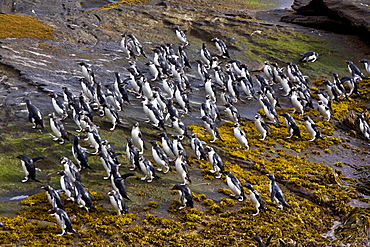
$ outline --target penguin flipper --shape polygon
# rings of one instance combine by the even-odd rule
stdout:
[[[136,175],[133,173],[127,173],[123,175],[120,177],[123,179],[129,178],[128,177]]]
[[[265,244],[266,246],[266,247],[270,245],[271,241],[274,236],[274,234],[273,234],[269,236]]]
[[[36,162],[40,160],[45,159],[45,157],[36,157],[31,159],[33,160],[31,161]]]

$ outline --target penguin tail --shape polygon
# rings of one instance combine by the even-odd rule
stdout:
[[[283,205],[283,206],[288,208],[292,208],[288,203],[284,202]]]

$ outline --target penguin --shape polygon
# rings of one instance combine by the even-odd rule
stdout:
[[[187,185],[179,184],[177,184],[173,186],[171,190],[177,190],[179,193],[180,197],[181,205],[179,208],[180,211],[182,209],[186,207],[194,208],[193,199],[192,193],[190,189]]]
[[[274,108],[277,107],[281,107],[281,104],[280,106],[278,98],[273,88],[269,85],[264,85],[266,86],[262,87],[262,91],[264,94],[268,99]]]
[[[148,103],[144,105],[147,107],[147,115],[151,122],[153,126],[159,129],[161,128],[165,130],[166,129],[164,123],[164,119],[160,111],[151,103]]]
[[[169,160],[167,156],[163,150],[161,148],[156,141],[152,140],[147,141],[152,145],[152,155],[155,162],[160,168],[157,169],[157,171],[163,171],[164,174],[168,173],[168,172],[170,169],[169,164]]]
[[[267,117],[268,118],[276,124],[276,123],[280,123],[279,119],[278,118],[277,113],[275,109],[267,98],[268,97],[263,97],[262,93],[260,92],[256,92],[260,94],[259,100],[260,104],[262,107],[264,112]]]
[[[183,156],[186,162],[188,162],[188,158],[185,149],[182,144],[181,141],[183,138],[183,136],[179,135],[170,135],[174,138],[173,141],[173,151],[176,157],[178,157],[180,153],[180,151],[183,151]]]
[[[295,70],[295,67],[292,62],[287,62],[286,65],[286,72],[288,77],[291,82],[296,83],[300,81],[297,74]]]
[[[205,98],[206,99],[204,105],[205,103],[205,107],[203,107],[203,102],[201,111],[202,110],[204,110],[204,114],[202,114],[202,111],[201,112],[201,116],[205,115],[210,117],[213,121],[219,120],[221,121],[220,113],[218,108],[214,101],[213,102],[211,96],[207,94]],[[210,112],[207,112],[208,111]]]
[[[208,154],[208,159],[210,163],[213,168],[213,170],[210,170],[211,173],[216,174],[215,178],[221,178],[221,176],[224,171],[224,165],[222,160],[220,156],[216,153],[212,147],[208,146],[206,146],[206,147]]]
[[[175,161],[175,167],[177,172],[183,180],[183,185],[185,185],[191,182],[187,165],[187,163],[183,156],[183,151],[181,150],[180,149],[179,154]]]
[[[186,36],[184,31],[179,28],[181,27],[177,26],[174,26],[173,28],[175,31],[176,36],[181,42],[185,43],[184,45],[185,47],[189,45],[189,43]]]
[[[82,95],[87,98],[92,102],[94,102],[95,98],[95,88],[93,84],[88,81],[84,78],[78,78],[77,81],[79,81],[82,89]]]
[[[21,163],[23,170],[25,174],[25,178],[22,181],[22,183],[29,182],[27,181],[31,180],[38,182],[42,182],[36,178],[36,169],[34,163],[40,160],[44,159],[44,157],[40,157],[30,158],[27,156],[23,154],[17,156],[21,161]]]
[[[79,171],[81,171],[81,169],[85,169],[87,168],[91,170],[92,170],[91,166],[89,165],[87,156],[86,155],[86,149],[81,147],[79,143],[80,137],[79,135],[75,135],[74,140],[72,147],[72,153],[76,161],[79,165],[80,166]]]
[[[81,122],[81,114],[79,113],[83,112],[77,103],[73,101],[69,102],[68,103],[68,104],[72,111],[72,118],[76,125],[77,125],[78,129],[75,131],[80,132],[81,132],[83,128],[82,129]]]
[[[42,112],[35,106],[33,105],[29,99],[26,99],[25,101],[27,106],[29,122],[33,124],[32,128],[36,129],[38,125],[41,127],[41,132],[44,128],[44,125]]]
[[[331,100],[329,96],[326,92],[320,90],[316,90],[314,91],[318,96],[320,101],[322,101],[325,105],[329,107],[330,110],[331,108]]]
[[[321,55],[313,51],[309,51],[303,54],[300,54],[301,58],[300,57],[299,62],[315,62],[318,58]]]
[[[236,139],[241,149],[242,148],[247,148],[245,149],[249,150],[249,146],[247,138],[245,133],[240,127],[239,123],[234,123],[234,127],[233,130],[234,136]]]
[[[214,76],[216,84],[221,87],[224,87],[226,79],[226,76],[221,67],[222,66],[217,66],[213,68],[214,72]]]
[[[118,114],[114,108],[109,104],[107,103],[103,103],[103,109],[105,114],[111,122],[112,124],[112,128],[110,128],[110,131],[113,131],[115,128],[117,124],[123,124],[119,118]]]
[[[179,87],[178,82],[176,88],[175,86],[174,96],[176,100],[176,101],[184,112],[185,114],[189,114],[188,113],[190,109],[189,101],[188,97],[187,92],[183,90]]]
[[[278,73],[279,75],[279,81],[281,85],[282,86],[278,89],[280,90],[282,90],[286,93],[282,95],[284,96],[288,96],[290,94],[291,86],[292,86],[290,81],[289,81],[287,77],[284,73],[279,71]]]
[[[270,193],[270,197],[272,202],[276,201],[278,205],[278,208],[281,209],[284,207],[291,208],[291,206],[286,202],[283,194],[281,190],[277,184],[276,185],[276,180],[274,174],[269,174],[265,175],[270,179],[269,189]]]
[[[150,61],[150,62],[145,63],[144,65],[146,65],[148,67],[149,71],[152,76],[151,81],[155,81],[159,79],[160,75],[160,73],[157,67],[154,63]]]
[[[115,83],[114,83],[117,94],[120,96],[125,104],[131,104],[127,89],[126,87],[128,86],[127,81],[129,79],[127,79],[123,82],[121,81],[120,76],[118,72],[115,72],[115,76],[116,78]]]
[[[236,101],[240,99],[239,94],[239,90],[237,85],[237,81],[234,72],[233,72],[230,70],[226,70],[226,72],[228,75],[228,80],[226,80],[226,87],[231,97]]]
[[[323,117],[324,120],[329,121],[330,121],[331,116],[331,112],[328,106],[323,103],[323,101],[319,100],[318,103],[318,109],[320,113]]]
[[[107,84],[103,86],[106,87],[106,95],[105,93],[106,101],[109,102],[118,112],[122,111],[122,107],[124,103],[121,97],[117,94],[113,84]],[[87,111],[90,112],[91,110],[90,106],[85,102],[84,97],[81,93],[80,95],[79,99],[80,97],[81,106],[83,102],[85,106],[85,107],[81,107],[83,108],[88,107]]]
[[[211,98],[213,103],[216,103],[216,94],[213,86],[211,74],[210,76],[209,74],[207,78],[205,78],[204,85],[206,94]]]
[[[132,53],[129,46],[128,45],[128,35],[125,31],[122,35],[121,33],[122,38],[120,42],[120,46],[124,54],[126,54],[127,57],[125,58],[130,59],[133,54]]]
[[[265,211],[266,209],[265,205],[266,203],[263,199],[259,193],[256,189],[254,189],[253,185],[249,183],[248,183],[244,186],[249,190],[250,194],[249,195],[251,200],[254,205],[256,209],[256,213],[253,214],[253,216],[254,216],[258,215],[260,211]]]
[[[128,195],[126,186],[125,181],[128,177],[134,176],[134,174],[132,173],[128,173],[121,175],[119,174],[118,169],[119,165],[113,164],[111,168],[111,173],[110,177],[112,186],[114,190],[118,192],[121,196],[123,198],[128,199],[126,200],[131,200]]]
[[[129,161],[132,167],[128,169],[133,170],[135,170],[139,165],[138,160],[139,156],[139,152],[135,147],[133,144],[132,139],[133,138],[127,137],[126,140],[127,140],[126,149],[126,154]]]
[[[110,190],[108,193],[108,194],[111,204],[116,211],[118,215],[120,215],[128,213],[128,211],[124,201],[118,192],[114,190]]]
[[[273,84],[274,80],[274,75],[272,71],[272,69],[270,65],[270,62],[266,60],[265,62],[264,60],[264,64],[262,70],[262,71],[265,77],[266,77],[270,84]]]
[[[360,96],[360,94],[358,90],[357,81],[360,80],[360,77],[348,76],[346,76],[342,78],[341,77],[340,81],[342,85],[343,85],[347,83],[349,88],[349,92],[346,95],[347,97],[352,95],[353,94],[358,94],[356,95]]]
[[[353,77],[360,77],[362,79],[370,79],[367,77],[365,77],[358,67],[351,61],[346,61],[347,65],[349,71]]]
[[[53,92],[49,93],[48,96],[50,96],[52,100],[52,104],[55,111],[57,113],[62,116],[62,121],[66,119],[68,116],[68,114],[66,106],[64,101],[60,98],[59,98],[57,94]]]
[[[81,177],[78,169],[74,163],[66,157],[62,157],[60,161],[60,163],[64,166],[64,170],[66,174],[71,180],[73,182],[77,181],[81,181]]]
[[[108,141],[109,140],[103,139],[101,142],[100,148],[100,152],[104,153],[107,156],[116,164],[119,165],[120,163],[117,158],[119,156],[123,154],[121,153],[116,153],[113,147]]]
[[[368,74],[370,75],[370,60],[366,59],[361,59],[359,62],[364,64],[365,69]]]
[[[258,140],[266,140],[264,139],[268,136],[270,136],[269,129],[267,125],[264,120],[263,120],[261,115],[258,112],[254,117],[254,124],[256,128],[259,133],[259,137],[260,135],[262,138]]]
[[[370,128],[367,122],[364,117],[364,115],[359,113],[358,115],[357,113],[357,117],[360,130],[364,137],[368,140],[370,140]]]
[[[267,243],[263,243],[263,242],[260,236],[256,236],[252,238],[258,242],[258,247],[268,247],[270,245],[272,237],[275,235],[273,234],[269,236],[266,242]]]
[[[288,130],[288,133],[291,135],[286,138],[290,138],[294,136],[301,138],[300,130],[294,119],[289,113],[285,112],[280,115],[283,116],[285,120],[286,126]]]
[[[98,129],[93,129],[88,126],[84,129],[83,128],[83,132],[86,132],[89,139],[92,145],[95,149],[94,155],[98,153],[100,149],[102,140],[97,130]]]
[[[191,147],[194,152],[195,155],[198,160],[207,160],[207,158],[204,147],[203,146],[203,142],[198,138],[196,133],[192,133],[190,137],[191,139],[190,144],[191,142]]]
[[[239,200],[237,201],[242,201],[246,198],[245,195],[242,184],[240,182],[237,177],[236,177],[229,171],[224,171],[222,174],[226,176],[226,183],[231,190],[234,194],[233,194],[229,196],[234,197]]]
[[[141,178],[141,180],[145,180],[148,182],[152,182],[154,178],[159,179],[159,176],[156,175],[154,167],[152,163],[146,158],[141,155],[140,157],[139,155],[139,164],[140,170],[145,176]]]
[[[216,125],[212,119],[210,117],[206,116],[203,116],[199,119],[202,119],[206,130],[209,135],[211,136],[212,140],[210,142],[212,143],[216,141],[218,139],[222,141],[223,141],[219,133]]]
[[[210,68],[211,60],[212,62],[212,57],[210,53],[207,48],[207,44],[208,43],[204,42],[202,43],[202,47],[200,51],[201,61],[203,61],[205,68],[209,69]]]
[[[52,206],[52,208],[59,208],[64,210],[64,205],[62,200],[59,195],[57,191],[53,189],[50,185],[45,185],[40,188],[43,189],[47,192],[46,193],[47,197],[49,201]]]
[[[182,68],[183,66],[185,70],[187,68],[191,69],[192,67],[188,57],[184,49],[187,46],[183,45],[179,45],[178,48],[178,53],[182,63]]]
[[[76,196],[75,193],[75,186],[71,179],[66,173],[64,170],[60,170],[62,171],[58,171],[57,174],[60,175],[60,184],[63,191],[67,198],[67,200],[73,201],[74,202]]]
[[[330,102],[336,101],[339,102],[338,91],[337,87],[333,83],[328,80],[326,80],[322,83],[326,86],[328,97],[329,95]]]
[[[304,121],[305,119],[305,124],[306,128],[310,135],[311,135],[312,139],[308,141],[313,141],[317,139],[324,139],[321,136],[321,134],[319,128],[309,116],[303,116]]]
[[[139,154],[143,154],[145,148],[146,149],[147,149],[145,143],[139,126],[139,122],[135,122],[132,128],[131,133],[132,142],[137,149],[139,150]]]
[[[60,236],[66,234],[64,233],[71,234],[73,233],[77,235],[79,234],[73,229],[71,220],[70,219],[66,212],[62,209],[57,207],[54,207],[48,211],[53,217],[54,215],[58,224],[61,228],[62,229],[62,233],[57,235]]]
[[[303,102],[298,93],[296,88],[294,87],[293,87],[290,92],[291,96],[290,99],[292,104],[294,108],[293,113],[299,112],[302,117],[304,114],[304,107]]]
[[[81,70],[84,77],[87,81],[93,84],[95,82],[94,77],[94,73],[91,67],[92,66],[90,66],[86,63],[82,61],[83,62],[80,62],[76,63],[81,66]]]
[[[146,58],[147,57],[144,51],[143,47],[136,37],[132,34],[128,34],[128,40],[127,40],[129,47],[133,47],[131,48],[133,51],[134,57],[138,56],[142,56]]]
[[[184,136],[188,136],[187,131],[187,127],[178,117],[174,116],[172,118],[171,116],[172,126],[179,135]]]
[[[69,90],[67,87],[62,87],[63,93],[63,98],[65,102],[73,102],[75,97]]]
[[[75,181],[75,187],[76,201],[80,208],[86,208],[84,209],[88,212],[95,209],[95,207],[93,204],[88,191],[87,191],[82,183],[78,181]]]
[[[210,40],[215,43],[215,45],[219,52],[219,56],[223,58],[230,58],[230,57],[226,44],[222,40],[215,37]]]
[[[171,162],[175,160],[176,158],[173,147],[173,143],[170,139],[165,132],[163,132],[156,134],[159,135],[161,138],[161,142],[163,149],[167,156],[170,160]]]
[[[146,78],[143,78],[143,83],[141,89],[142,94],[147,98],[150,100],[153,98],[153,94],[152,87],[149,82]]]
[[[226,107],[224,111],[226,112],[229,119],[231,121],[235,123],[239,123],[241,121],[241,117],[236,107],[233,105],[229,103],[228,103],[224,105]]]
[[[113,159],[105,152],[104,153],[101,149],[100,152],[96,153],[96,155],[99,155],[102,163],[103,167],[107,173],[108,176],[102,178],[105,179],[105,180],[110,178],[111,171],[111,167],[114,165],[120,166],[119,165],[121,164],[114,163]],[[100,146],[102,146],[101,143]]]
[[[261,91],[263,91],[263,88],[269,86],[269,84],[267,80],[262,76],[257,74],[258,75],[255,75],[257,79],[257,84],[258,82]]]
[[[200,86],[204,86],[205,79],[209,77],[209,74],[205,65],[203,64],[201,60],[198,59],[194,61],[198,62],[197,63],[197,72],[202,82],[203,83],[198,85]]]
[[[244,92],[247,98],[247,100],[252,100],[255,96],[255,91],[253,87],[253,83],[251,81],[244,77],[240,77],[236,79],[240,84],[243,92]]]

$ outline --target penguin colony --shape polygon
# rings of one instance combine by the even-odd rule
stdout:
[[[248,189],[250,199],[256,209],[255,215],[266,209],[264,199],[250,183],[242,185],[236,176],[224,168],[222,158],[210,144],[222,139],[217,129],[222,120],[234,122],[233,132],[240,149],[250,150],[246,134],[241,127],[244,121],[234,103],[258,99],[264,114],[256,113],[253,121],[262,141],[270,136],[268,124],[281,124],[275,107],[280,107],[279,97],[289,98],[295,112],[301,115],[312,141],[324,138],[314,120],[304,114],[307,110],[317,108],[324,120],[331,121],[331,104],[356,94],[360,95],[356,85],[358,80],[368,79],[353,62],[347,61],[349,71],[351,75],[339,79],[338,74],[333,73],[333,82],[325,80],[326,92],[319,90],[312,93],[307,83],[308,79],[299,69],[298,65],[288,62],[285,67],[279,67],[277,63],[266,62],[260,72],[253,77],[245,64],[238,60],[232,59],[225,42],[216,37],[211,39],[219,53],[212,55],[204,41],[196,61],[196,75],[201,82],[197,87],[205,92],[204,100],[201,104],[199,118],[203,121],[204,129],[211,137],[210,143],[200,140],[195,133],[190,133],[181,119],[193,110],[188,100],[195,85],[191,85],[187,74],[195,68],[186,54],[189,43],[184,32],[177,26],[173,28],[181,43],[176,50],[171,43],[161,44],[152,48],[152,54],[147,54],[138,39],[132,34],[123,33],[120,46],[130,64],[124,77],[118,72],[114,73],[115,83],[105,85],[97,81],[92,67],[84,62],[79,63],[83,77],[79,79],[82,91],[77,96],[66,87],[61,88],[61,92],[53,92],[49,94],[54,112],[49,114],[54,140],[62,144],[71,140],[73,161],[67,157],[63,157],[60,162],[64,169],[59,171],[61,189],[56,190],[49,185],[42,186],[52,207],[50,211],[55,217],[62,229],[62,233],[76,234],[59,194],[64,192],[68,200],[74,202],[87,211],[95,209],[88,191],[82,181],[80,172],[85,169],[92,169],[88,161],[88,154],[100,156],[102,165],[107,174],[103,179],[110,180],[112,187],[107,193],[112,206],[119,215],[129,212],[124,200],[131,200],[124,180],[136,174],[132,173],[122,174],[118,171],[122,163],[117,159],[124,154],[115,152],[109,141],[99,135],[99,126],[95,125],[93,120],[98,116],[107,118],[111,124],[110,131],[114,131],[117,126],[128,124],[121,120],[125,108],[140,101],[148,123],[158,130],[160,141],[146,140],[140,130],[141,123],[137,122],[132,126],[131,135],[126,137],[126,156],[131,170],[143,174],[142,180],[149,183],[165,175],[175,167],[180,181],[170,189],[179,191],[181,208],[194,206],[191,189],[186,185],[192,183],[187,150],[191,149],[196,159],[209,161],[212,167],[211,173],[218,179],[224,177],[227,185],[233,193],[231,196],[240,201],[247,199],[244,188]],[[292,207],[285,200],[283,193],[276,182],[275,174],[266,174],[270,181],[270,200],[277,203],[279,209]],[[44,158],[40,157],[32,159],[23,154],[18,156],[21,160],[25,175],[24,183],[30,180],[40,182],[36,177],[35,162]],[[35,128],[40,127],[40,131],[44,131],[43,115],[38,108],[26,98],[29,120]],[[73,136],[65,130],[63,123],[70,118],[77,126],[76,132],[85,133],[94,151],[93,153],[80,145],[81,134]],[[285,121],[289,138],[302,138],[300,130],[294,118],[287,111],[281,114]],[[370,128],[362,114],[358,114],[359,127],[364,137],[370,141]],[[298,62],[314,62],[321,56],[312,50],[302,55]],[[151,143],[151,153],[157,169],[148,157],[144,157],[147,143]],[[268,240],[265,245],[257,235],[255,240],[262,246],[267,246],[272,236]],[[136,64],[145,59],[146,72]],[[221,119],[220,111],[223,107],[228,119]],[[369,73],[368,60],[363,59],[365,70]],[[275,89],[283,91],[283,95],[278,97]],[[314,93],[320,98],[316,102],[312,95]],[[169,134],[168,128],[177,134]]]

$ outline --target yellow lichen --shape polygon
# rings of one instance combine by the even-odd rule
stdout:
[[[0,38],[34,38],[42,40],[48,40],[53,39],[53,29],[41,23],[36,19],[32,17],[23,16],[19,15],[7,14],[0,14]]]

